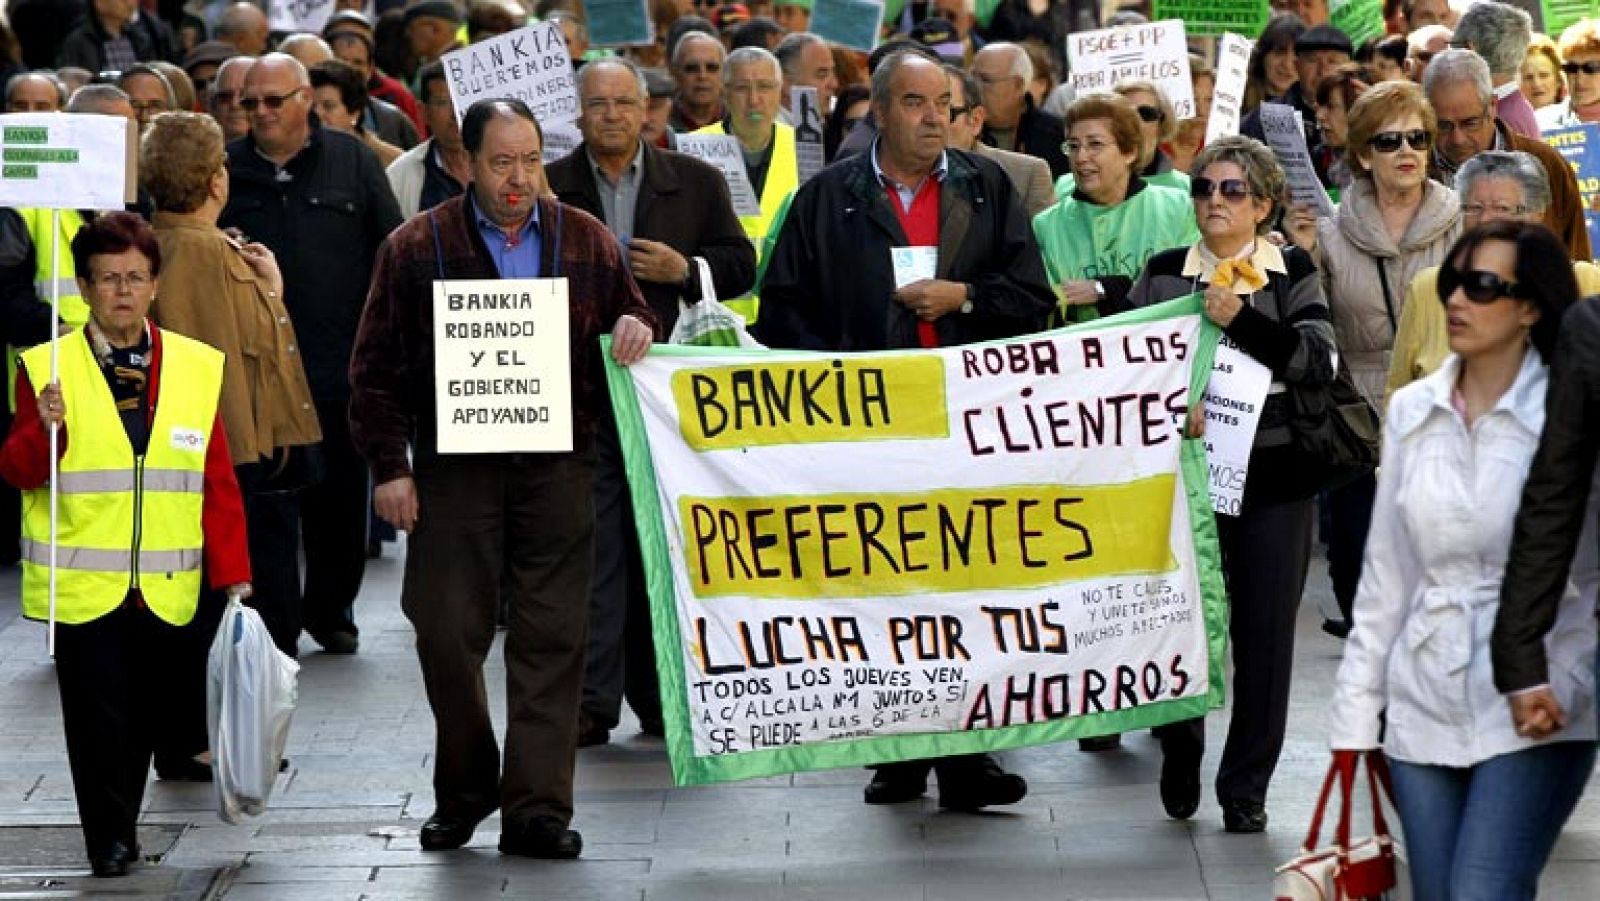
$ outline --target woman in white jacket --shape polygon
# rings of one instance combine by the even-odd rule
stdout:
[[[1452,248],[1439,275],[1440,294],[1446,305],[1452,354],[1438,372],[1395,393],[1388,411],[1376,501],[1349,644],[1338,673],[1332,709],[1332,747],[1337,754],[1377,748],[1387,720],[1382,746],[1391,762],[1415,895],[1418,901],[1534,898],[1540,870],[1587,780],[1595,757],[1594,598],[1570,587],[1548,641],[1552,686],[1570,718],[1565,728],[1541,740],[1524,738],[1514,728],[1508,704],[1494,688],[1488,643],[1521,489],[1543,426],[1546,365],[1562,314],[1578,297],[1570,263],[1562,243],[1541,225],[1504,221],[1473,228]]]

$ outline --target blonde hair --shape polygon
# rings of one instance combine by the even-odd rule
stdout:
[[[1155,97],[1162,115],[1157,134],[1157,143],[1169,142],[1176,136],[1178,124],[1173,107],[1165,95],[1153,82],[1142,80],[1125,80],[1116,84],[1112,90],[1132,102],[1128,95],[1135,92],[1143,92]],[[1158,147],[1143,148],[1139,169],[1145,168],[1153,158]]]
[[[192,213],[208,198],[212,178],[225,164],[225,142],[220,126],[208,115],[179,111],[161,113],[152,120],[140,142],[139,173],[142,185],[149,191],[158,210],[177,213]]]
[[[1600,20],[1586,18],[1576,22],[1562,32],[1557,43],[1560,56],[1564,60],[1569,60],[1575,55],[1600,56]]]

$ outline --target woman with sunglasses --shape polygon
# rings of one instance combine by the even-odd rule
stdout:
[[[1321,218],[1305,204],[1292,207],[1283,224],[1293,241],[1311,254],[1318,267],[1343,358],[1358,390],[1381,413],[1394,336],[1405,299],[1405,290],[1423,269],[1439,264],[1460,230],[1458,201],[1453,191],[1427,177],[1427,164],[1437,129],[1435,115],[1417,84],[1408,82],[1383,82],[1368,89],[1349,108],[1346,159],[1354,178],[1331,218]],[[1338,638],[1347,633],[1376,484],[1369,475],[1327,493],[1329,521],[1329,567],[1342,621],[1328,621],[1323,629]]]
[[[1564,78],[1567,94],[1563,100],[1535,109],[1535,116],[1541,131],[1590,122],[1600,122],[1600,19],[1583,19],[1564,29],[1556,45],[1561,59],[1560,71]]]
[[[1312,501],[1279,485],[1279,477],[1295,471],[1285,415],[1286,384],[1329,382],[1333,372],[1333,331],[1318,275],[1307,252],[1291,245],[1282,249],[1263,237],[1276,217],[1287,179],[1270,148],[1250,137],[1232,136],[1215,140],[1196,157],[1190,189],[1200,239],[1192,245],[1158,253],[1150,259],[1129,297],[1137,307],[1205,291],[1205,315],[1244,351],[1271,370],[1273,382],[1256,435],[1243,502],[1237,514],[1216,517],[1231,608],[1230,629],[1234,660],[1233,715],[1215,786],[1227,832],[1260,832],[1266,827],[1265,797],[1284,741],[1293,655],[1294,624],[1311,554]],[[1156,728],[1163,750],[1160,796],[1169,816],[1182,820],[1194,815],[1200,800],[1204,717]]]
[[[1569,584],[1547,642],[1551,688],[1569,717],[1558,731],[1538,740],[1517,733],[1507,701],[1494,686],[1489,646],[1515,514],[1544,422],[1547,367],[1563,314],[1579,297],[1563,242],[1540,224],[1500,221],[1473,228],[1451,249],[1438,277],[1452,353],[1437,372],[1396,392],[1385,423],[1378,495],[1352,632],[1336,680],[1331,712],[1331,747],[1337,755],[1383,748],[1392,768],[1396,804],[1405,836],[1414,898],[1532,899],[1540,871],[1588,779],[1595,756],[1594,599]],[[1595,546],[1595,516],[1591,507],[1583,547]]]

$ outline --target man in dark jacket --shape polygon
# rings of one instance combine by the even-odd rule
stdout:
[[[261,611],[280,647],[292,655],[301,626],[329,652],[352,653],[359,645],[351,608],[362,582],[366,556],[368,491],[367,468],[350,439],[347,416],[350,393],[347,370],[375,253],[382,240],[401,222],[394,196],[375,155],[357,138],[323,128],[312,113],[308,74],[297,60],[282,54],[267,54],[248,71],[240,103],[250,115],[251,133],[227,146],[231,196],[219,223],[268,246],[276,255],[284,280],[284,301],[293,320],[322,431],[323,480],[295,496],[285,493],[250,510],[250,529],[282,554],[283,568],[263,566],[262,570],[282,573],[287,609]],[[306,567],[303,601],[299,590],[296,552],[303,526]]]
[[[770,346],[829,351],[860,351],[947,346],[1029,333],[1041,326],[1054,301],[1031,229],[1009,178],[994,163],[945,147],[952,91],[942,65],[904,50],[885,58],[874,78],[873,110],[882,132],[868,152],[826,168],[798,190],[779,236],[761,288],[763,307],[756,336]],[[982,754],[881,765],[864,793],[867,804],[897,803],[922,796],[930,767],[939,774],[940,806],[961,811],[1017,802],[1026,794],[1026,783]],[[897,286],[890,251],[905,247],[937,247],[935,275]]]
[[[138,0],[91,0],[82,23],[65,37],[56,60],[57,68],[76,66],[95,72],[124,70],[139,62],[163,61],[176,62],[176,43],[170,28],[150,13],[140,14]]]
[[[999,149],[1028,154],[1046,160],[1055,179],[1069,172],[1068,162],[1061,148],[1065,134],[1062,120],[1036,107],[1028,90],[1033,78],[1033,65],[1025,49],[1015,43],[998,42],[987,45],[975,55],[971,71],[982,89],[982,102],[988,116],[980,140]]]
[[[677,319],[679,299],[692,304],[701,299],[702,281],[692,258],[703,257],[709,265],[716,296],[726,299],[743,295],[755,280],[755,251],[734,212],[726,183],[718,170],[690,156],[649,146],[641,141],[648,92],[642,76],[631,62],[618,58],[592,61],[578,71],[579,129],[585,139],[574,152],[546,169],[557,198],[600,219],[626,250],[630,270],[667,335]],[[646,734],[662,735],[662,721],[644,577],[618,439],[611,416],[604,416],[597,433],[598,457],[595,481],[595,569],[590,606],[590,630],[578,745],[604,744],[618,721],[624,695]]]
[[[1554,625],[1583,527],[1600,453],[1600,299],[1589,298],[1567,311],[1549,376],[1545,424],[1524,488],[1502,584],[1500,603],[1491,640],[1491,652],[1496,686],[1509,700],[1519,734],[1537,740],[1564,726],[1567,716],[1551,691],[1544,638]]]

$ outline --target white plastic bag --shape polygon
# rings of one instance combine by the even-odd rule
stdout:
[[[208,726],[214,760],[214,785],[220,819],[232,824],[263,812],[279,771],[296,702],[298,663],[278,650],[258,613],[231,596],[209,653],[207,694]]]
[[[698,268],[702,299],[692,306],[679,301],[679,315],[668,342],[683,345],[764,348],[749,334],[743,317],[716,299],[711,270],[707,261],[701,257],[694,257],[693,262]]]

